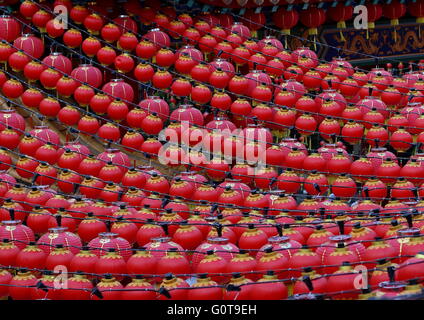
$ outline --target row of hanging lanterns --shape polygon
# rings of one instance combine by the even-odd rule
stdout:
[[[100,39],[118,44],[123,51],[135,53],[182,74],[195,75],[194,68],[204,61],[206,69],[197,70],[200,84],[187,90],[187,83],[169,72],[155,84],[152,72],[150,60],[134,71],[137,79],[165,89],[169,87],[172,97],[191,97],[197,105],[180,104],[176,110],[170,97],[145,96],[135,107],[135,90],[124,79],[107,80],[102,73],[103,66],[81,65],[74,67],[66,54],[53,53],[45,57],[43,40],[33,35],[20,36],[20,31],[5,33],[6,40],[25,52],[7,51],[7,63],[38,87],[27,88],[7,71],[1,77],[3,94],[10,100],[20,99],[35,114],[58,118],[61,123],[79,128],[88,135],[112,140],[128,150],[107,149],[94,156],[83,142],[61,143],[60,135],[47,126],[29,128],[17,110],[5,110],[0,113],[0,145],[10,150],[0,153],[1,169],[15,168],[18,178],[35,180],[32,189],[21,185],[9,174],[1,173],[1,191],[5,201],[0,211],[0,264],[16,268],[16,275],[3,270],[0,275],[1,289],[1,296],[10,296],[14,299],[158,299],[258,299],[286,299],[289,294],[327,294],[337,299],[409,294],[421,288],[412,278],[420,277],[423,247],[421,215],[422,211],[422,158],[420,154],[412,156],[407,163],[401,161],[401,155],[422,138],[422,75],[416,72],[397,79],[381,67],[362,74],[341,58],[320,66],[313,51],[303,47],[289,54],[276,39],[266,38],[276,46],[262,47],[282,55],[295,74],[284,73],[280,87],[271,90],[277,77],[266,77],[266,72],[250,69],[248,77],[265,79],[265,85],[253,80],[247,102],[228,98],[217,92],[208,96],[203,84],[243,95],[243,76],[234,76],[238,54],[231,57],[229,47],[222,44],[215,51],[227,52],[228,59],[209,63],[200,42],[206,24],[197,22],[190,44],[199,47],[180,48],[189,54],[181,55],[174,61],[169,51],[170,39],[182,31],[177,22],[170,32],[165,15],[152,15],[148,5],[139,15],[155,21],[163,30],[151,30],[139,40],[134,34],[123,37],[119,24],[124,24],[136,34],[138,26],[128,17],[114,19],[116,26],[105,24],[102,17],[68,1],[56,1],[70,8],[72,18],[92,33],[86,40],[78,30],[55,34],[49,28],[48,19],[31,5],[32,1],[24,1],[19,8],[42,32],[83,50],[81,54],[107,60],[107,48],[99,57]],[[152,167],[132,168],[128,152],[130,147],[153,156],[163,144],[156,137],[161,129],[178,132],[182,120],[209,130],[242,128],[246,136],[257,138],[260,129],[265,129],[267,167],[254,174],[248,164],[228,164],[219,159],[198,167],[194,164],[188,167],[197,172],[184,172],[171,179]],[[311,131],[320,133],[321,147],[313,153],[306,140],[286,137],[274,145],[270,117],[281,125],[294,126],[306,138]],[[39,283],[49,286],[52,282],[51,270],[60,263],[77,272],[69,281],[69,288],[86,290],[44,290],[22,287]],[[354,265],[370,260],[372,290],[362,295],[353,287]],[[210,20],[220,19],[239,33],[242,43],[248,41],[255,28],[233,23],[227,16],[209,15]],[[356,144],[362,135],[373,148],[356,161],[350,157],[345,144]],[[223,113],[216,116],[206,114],[202,105],[210,102],[215,109],[260,118],[260,125]],[[131,71],[137,68],[124,56],[106,65]],[[205,148],[216,142],[234,145],[234,141],[209,134],[204,139]],[[74,99],[74,107],[46,95],[52,89],[62,97]],[[100,123],[92,112],[84,116],[75,108],[77,104],[106,118]],[[187,290],[186,276],[197,274],[196,289]],[[89,5],[104,16],[111,3],[105,2],[103,8]],[[306,96],[307,89],[322,91],[315,100]],[[271,101],[288,108],[273,111],[268,105]],[[183,150],[173,147],[175,159],[182,160]],[[309,195],[304,200],[295,201],[302,189]],[[128,126],[152,135],[147,139],[138,132],[128,130]],[[364,212],[378,213],[379,220],[365,217]],[[42,63],[31,62],[26,53],[42,59]],[[253,153],[259,151],[255,143],[245,143]],[[344,200],[357,195],[359,201],[355,205]],[[178,20],[190,24],[187,13]],[[132,13],[134,1],[124,5]],[[125,121],[121,131],[114,121]],[[136,274],[155,275],[141,280]],[[401,93],[413,98],[401,102]],[[319,25],[310,24],[312,36]],[[123,287],[148,291],[122,291]],[[42,276],[31,269],[45,269]],[[336,196],[332,201],[327,196],[330,191]],[[231,291],[232,286],[240,286],[241,291]],[[332,140],[342,135],[345,142]],[[241,41],[233,35],[231,44]],[[196,55],[196,62],[184,60]],[[395,154],[383,148],[390,145]],[[364,119],[364,128],[357,124]],[[396,269],[391,263],[402,264]]]

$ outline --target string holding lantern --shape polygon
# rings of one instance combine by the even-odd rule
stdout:
[[[394,26],[394,40],[396,43],[397,39],[397,35],[396,28],[399,24],[399,18],[400,18],[406,14],[407,8],[406,10],[406,5],[398,0],[394,0],[389,3],[383,5],[383,16],[387,18],[391,19],[391,25]]]
[[[331,19],[336,22],[337,22],[337,28],[340,29],[340,37],[342,41],[346,41],[346,40],[343,34],[343,29],[347,28],[346,27],[346,21],[351,19],[353,15],[353,6],[347,5],[340,2],[334,7],[330,7],[328,10],[328,14]]]
[[[302,24],[309,28],[308,30],[308,34],[314,36],[314,46],[315,50],[317,49],[316,42],[316,37],[318,34],[318,27],[319,27],[324,23],[326,19],[325,10],[321,8],[319,8],[315,6],[310,6],[308,9],[301,11],[300,16],[300,20]]]

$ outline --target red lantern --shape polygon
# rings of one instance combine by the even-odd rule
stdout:
[[[61,244],[57,244],[53,250],[49,253],[46,259],[45,266],[46,264],[46,269],[50,270],[54,270],[57,266],[64,266],[67,268],[69,268],[71,261],[74,256],[74,255],[71,251],[67,249]]]
[[[413,136],[402,127],[399,128],[399,129],[392,133],[391,137],[390,138],[390,144],[396,151],[401,152],[405,152],[410,149],[413,143]]]
[[[21,96],[21,99],[25,106],[32,108],[34,108],[38,106],[41,101],[44,97],[42,93],[38,90],[36,89],[30,88],[26,90],[25,90]]]
[[[90,300],[90,294],[93,288],[93,286],[91,282],[86,276],[82,274],[76,273],[73,277],[69,278],[67,282],[67,289],[62,289],[60,295],[61,299],[66,300]]]
[[[20,251],[20,249],[8,239],[3,239],[0,245],[0,264],[6,267],[12,267],[16,266],[16,260],[17,256]]]
[[[29,242],[34,241],[34,234],[32,230],[28,227],[22,224],[20,220],[15,220],[14,212],[10,215],[10,220],[6,220],[2,221],[3,226],[0,229],[0,235],[2,239],[7,239],[11,241],[20,249],[23,249]],[[10,211],[11,213],[13,209],[11,207]],[[16,242],[13,240],[17,240]]]
[[[7,97],[11,99],[15,99],[19,97],[23,94],[24,90],[22,83],[16,80],[12,79],[8,80],[4,83],[2,88],[3,94]]]
[[[15,300],[32,300],[32,293],[37,282],[37,278],[23,267],[9,282],[10,287],[9,288],[9,295]]]
[[[109,24],[104,25],[101,30],[100,33],[101,37],[106,41],[110,43],[112,43],[118,40],[121,35],[121,32],[118,26],[112,23],[107,23]]]
[[[403,17],[406,14],[407,8],[405,4],[398,1],[395,1],[388,4],[383,5],[382,12],[383,10],[383,15],[388,18],[391,19],[391,25],[395,27],[395,29],[398,24],[399,26],[399,18]],[[395,42],[397,37],[396,34],[396,28],[394,31],[395,37],[394,35]]]
[[[103,114],[106,113],[109,106],[112,101],[107,95],[100,93],[98,93],[91,97],[91,98],[89,102],[91,109],[95,112],[99,114]],[[88,96],[87,95],[87,99],[84,98],[83,100],[88,100]]]
[[[82,64],[77,67],[78,68],[73,69],[71,73],[71,77],[78,81],[82,83],[86,83],[91,86],[97,88],[101,85],[103,81],[103,77],[101,72],[98,68],[88,64]]]
[[[116,253],[116,248],[108,248],[106,253],[104,255],[100,256],[96,263],[95,268],[95,272],[98,274],[107,274],[109,273],[114,274],[117,280],[121,280],[124,278],[119,274],[125,274],[127,269],[126,268],[126,263],[123,257]]]
[[[119,98],[127,102],[127,101],[132,102],[134,98],[134,91],[132,87],[122,79],[113,79],[113,80],[105,84],[102,88],[103,91],[109,95],[114,98]]]
[[[95,13],[93,13],[86,16],[83,22],[84,25],[91,34],[97,35],[102,28],[104,24],[102,17]]]
[[[59,156],[56,149],[51,143],[47,143],[36,150],[35,154],[35,158],[41,161],[45,161],[51,164],[55,164],[57,161]]]
[[[56,117],[61,108],[61,106],[59,102],[55,99],[48,97],[49,98],[44,98],[40,103],[39,107],[40,113],[48,117]]]
[[[310,29],[309,30],[308,29],[309,35],[314,35],[314,36],[318,34],[318,32],[317,28],[325,22],[326,18],[325,14],[325,10],[321,8],[317,8],[316,6],[309,6],[309,8],[300,12],[299,18],[302,23],[303,24]]]
[[[25,53],[34,58],[36,59],[40,59],[44,52],[44,45],[41,39],[30,34],[25,34],[13,41],[13,44],[16,49],[20,49]]]
[[[58,70],[65,74],[70,74],[72,69],[72,64],[71,60],[59,52],[53,52],[42,60],[43,64],[44,65],[48,67],[52,67],[53,69]]]
[[[168,298],[162,295],[159,296],[159,300],[169,300],[167,299],[176,300],[186,300],[188,295],[189,290],[185,290],[184,288],[188,288],[189,286],[182,278],[178,278],[174,277],[171,273],[167,273],[160,286],[161,287],[163,287],[169,292],[170,298]]]
[[[108,66],[114,63],[115,59],[117,55],[115,51],[111,47],[105,46],[104,46],[97,51],[96,56],[97,60],[104,66]]]
[[[222,300],[223,293],[221,288],[217,287],[217,283],[210,278],[205,274],[200,274],[196,283],[191,288],[198,288],[193,290],[188,290],[187,300],[207,300],[211,299]]]
[[[38,187],[32,187],[30,192],[27,193],[26,196],[25,200],[23,204],[24,208],[29,210],[33,208],[32,207],[36,208],[33,213],[40,215],[43,213],[47,212],[47,215],[44,214],[43,217],[42,221],[43,221],[42,225],[44,226],[44,220],[48,220],[50,213],[50,212],[45,209],[42,209],[40,206],[45,204],[54,194],[51,190],[42,187],[36,188]],[[48,231],[46,229],[44,232]],[[36,211],[38,210],[39,212]]]
[[[420,253],[410,258],[403,262],[401,266],[399,267],[397,277],[398,275],[399,280],[405,280],[413,278],[420,277],[422,273],[421,264],[422,266],[423,260],[423,255]]]
[[[121,141],[121,144],[127,147],[129,147],[125,149],[130,152],[133,152],[140,149],[141,146],[144,141],[144,139],[142,135],[132,130],[128,130],[126,134],[124,136]]]
[[[144,279],[137,275],[135,279],[125,286],[126,291],[123,291],[121,297],[122,300],[156,300],[156,293],[153,286],[148,282]]]
[[[237,33],[242,39],[244,41],[251,37],[251,33],[248,27],[242,24],[244,23],[241,22],[235,22],[231,27],[230,31],[233,32]]]
[[[46,89],[51,90],[55,89],[56,87],[57,82],[61,79],[62,76],[59,72],[49,68],[43,71],[40,75],[40,79],[39,79],[41,83]]]
[[[51,185],[55,183],[57,175],[57,170],[52,166],[48,165],[48,163],[44,162],[42,162],[37,166],[34,173],[40,175],[36,178],[35,183],[41,185]]]
[[[107,109],[107,114],[110,119],[117,121],[121,121],[125,119],[129,111],[127,104],[119,99],[116,99],[110,103]]]
[[[379,4],[368,4],[366,5],[367,9],[368,21],[367,38],[369,37],[368,30],[369,29],[374,29],[375,27],[375,22],[379,19],[380,19],[383,13],[383,9],[381,5]]]
[[[22,268],[37,269],[44,269],[45,265],[45,261],[47,257],[47,254],[34,243],[36,242],[29,242],[27,246],[20,251],[16,257],[16,264]]]
[[[186,257],[181,254],[182,253],[177,252],[177,248],[174,247],[167,250],[166,255],[164,255],[158,259],[155,272],[159,275],[164,275],[170,272],[174,274],[189,274],[191,271],[191,267]],[[182,278],[186,278],[185,276]]]
[[[52,18],[52,15],[44,10],[42,9],[40,9],[36,12],[35,12],[31,19],[32,23],[42,32],[45,32],[46,30],[46,25],[48,21]]]
[[[146,39],[154,43],[157,49],[162,48],[166,48],[170,47],[170,40],[169,36],[158,28],[153,28],[155,29],[152,29],[147,33],[143,36],[143,39]]]
[[[97,132],[98,136],[106,140],[118,141],[121,137],[121,135],[118,127],[115,125],[111,123],[106,123],[99,128]]]
[[[58,180],[57,185],[61,191],[68,193],[72,193],[74,190],[74,184],[80,184],[82,180],[81,176],[75,173],[71,172],[67,169],[65,169],[61,171],[61,172],[58,176]]]
[[[399,165],[391,159],[390,158],[386,158],[381,165],[377,168],[376,172],[377,176],[381,179],[381,181],[389,185],[393,184],[398,177],[401,169]]]
[[[83,40],[83,38],[81,32],[75,29],[70,29],[64,33],[63,38],[64,44],[65,44],[71,48],[76,48],[80,46]]]
[[[47,233],[40,237],[37,243],[40,248],[41,249],[48,254],[53,250],[55,246],[59,244],[68,249],[74,254],[78,253],[82,244],[81,240],[75,233],[69,232],[67,227],[55,227],[53,228],[49,228]]]
[[[35,81],[40,79],[40,76],[42,72],[46,69],[46,66],[45,65],[38,62],[32,61],[28,63],[27,63],[24,68],[24,73],[25,77],[31,81]]]
[[[96,238],[99,233],[106,232],[106,226],[104,222],[98,219],[93,218],[93,213],[89,211],[86,218],[79,223],[78,230],[78,234],[85,243],[86,243]]]
[[[281,29],[284,34],[290,34],[290,29],[291,29],[298,23],[299,19],[299,15],[297,11],[293,9],[289,11],[284,7],[280,7],[274,14],[273,12],[272,19],[273,21],[276,26]]]
[[[177,39],[181,37],[186,29],[186,26],[182,21],[178,20],[174,20],[169,23],[170,35],[175,39]]]
[[[65,97],[69,97],[74,93],[78,86],[78,83],[74,80],[65,76],[61,77],[56,83],[56,89],[59,94]]]
[[[81,115],[79,111],[75,108],[71,106],[67,105],[59,111],[58,116],[59,121],[65,124],[72,126],[72,125],[76,125],[81,118]]]
[[[153,42],[146,39],[143,39],[136,47],[136,52],[137,56],[143,59],[149,59],[153,57],[156,53],[157,49],[154,43]]]
[[[102,300],[119,300],[121,299],[122,291],[124,288],[122,284],[109,274],[105,274],[103,278],[101,280],[97,285],[98,290],[99,290],[102,296]],[[98,300],[100,299],[96,296],[92,296],[91,299],[94,300]]]
[[[224,238],[208,238],[204,243],[197,247],[193,255],[192,260],[193,269],[196,270],[200,262],[204,257],[206,252],[210,250],[214,250],[217,255],[229,262],[234,256],[234,252],[238,252],[238,248],[233,244],[229,243],[228,239]]]
[[[421,170],[421,166],[417,160],[415,159],[411,159],[408,163],[403,166],[399,174],[402,177],[404,177],[417,186],[421,184],[422,182],[423,175]]]
[[[14,54],[14,50],[9,44],[5,43],[0,43],[0,62],[5,63],[6,63],[11,55]],[[25,54],[21,53],[18,55],[18,52],[15,52],[15,57],[17,54],[19,58],[18,60],[24,60],[24,66],[21,66],[23,67],[18,69],[22,70],[26,63],[30,62],[29,61],[25,61],[29,59]]]
[[[4,129],[4,130],[0,132],[0,145],[9,149],[15,149],[18,145],[20,141],[20,134],[15,131],[12,129]],[[9,160],[8,156],[2,161],[7,163]],[[1,165],[6,169],[10,167],[6,164]]]
[[[363,190],[362,195],[368,198],[374,199],[380,201],[386,197],[387,195],[387,188],[386,184],[379,180],[374,177],[371,177],[371,179],[368,179],[363,186]]]
[[[372,146],[375,147],[381,147],[385,145],[387,143],[389,139],[389,135],[388,131],[384,128],[378,125],[373,125],[368,131],[366,134],[366,142]]]
[[[346,177],[346,175],[345,174],[341,174],[333,183],[331,187],[331,189],[334,195],[338,197],[344,197],[348,198],[353,197],[356,193],[356,184],[352,178]]]
[[[138,31],[138,28],[136,22],[130,17],[126,15],[120,15],[120,16],[116,18],[113,20],[119,28],[121,32],[128,31],[135,33],[139,32]]]
[[[25,1],[23,2],[22,2],[19,8],[19,12],[27,19],[31,19],[34,14],[39,10],[37,4],[34,3],[30,1]]]
[[[94,57],[101,48],[101,42],[97,39],[92,37],[88,37],[83,41],[81,46],[84,53],[89,57]]]
[[[159,89],[165,89],[170,87],[172,83],[173,79],[172,75],[167,71],[165,70],[159,70],[154,74],[152,78],[152,82],[153,86]]]
[[[127,261],[131,255],[131,246],[128,241],[120,237],[114,233],[104,232],[106,233],[101,233],[94,239],[90,241],[88,245],[94,254],[95,253],[98,257],[100,257],[107,253],[104,251],[110,248],[115,248],[118,254],[120,255]]]
[[[78,130],[79,130],[84,134],[95,134],[98,130],[100,127],[99,121],[95,118],[87,115],[81,118],[78,123]]]
[[[245,249],[241,249],[238,254],[234,257],[228,262],[227,261],[223,272],[229,273],[233,273],[237,272],[249,279],[253,281],[257,279],[258,276],[254,273],[253,273],[256,269],[257,262]],[[221,282],[228,281],[225,277],[221,277]]]
[[[236,286],[237,286],[242,290],[236,292],[234,291],[228,291],[226,290],[224,291],[223,300],[246,300],[250,299],[251,296],[254,289],[254,287],[250,285],[245,285],[252,282],[251,280],[246,278],[238,273],[233,273],[232,277],[230,280],[229,284]]]
[[[353,14],[353,7],[348,5],[344,5],[343,3],[338,3],[337,6],[330,7],[328,10],[328,14],[333,21],[337,22],[337,26],[340,30],[341,38],[344,42],[344,37],[342,31],[342,29],[346,29],[346,21],[350,20],[352,18]]]
[[[38,162],[25,156],[21,156],[16,164],[16,171],[18,175],[25,178],[29,178],[33,177],[34,171],[37,166],[38,166]],[[40,143],[35,146],[38,148],[40,144],[41,145],[41,141]],[[21,143],[18,147],[19,148],[21,147]],[[35,154],[35,149],[34,152]]]

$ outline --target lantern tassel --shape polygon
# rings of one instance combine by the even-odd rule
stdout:
[[[424,23],[424,17],[420,17],[416,19],[417,24],[418,22],[418,28],[419,38],[421,41],[421,24]]]
[[[317,39],[316,37],[318,34],[318,29],[316,28],[310,28],[308,31],[309,35],[313,35],[314,47],[315,51],[317,50],[317,46],[316,43]]]
[[[346,27],[346,22],[344,21],[339,21],[337,24],[337,28],[341,29],[340,30],[340,37],[342,42],[346,41],[346,40],[343,33],[343,29],[347,28]]]
[[[392,19],[391,21],[391,25],[394,26],[394,40],[396,43],[397,39],[397,35],[396,26],[400,25],[399,24],[399,19]]]
[[[369,31],[370,29],[374,29],[375,28],[375,24],[374,22],[370,22],[368,23],[367,34],[367,39],[369,39]]]
[[[341,41],[345,42],[346,40],[343,34],[343,31],[342,30],[338,31],[340,32],[340,35]]]
[[[282,29],[282,34],[286,35],[284,36],[285,40],[285,48],[288,48],[288,35],[292,34],[291,33],[291,30],[289,29]]]

